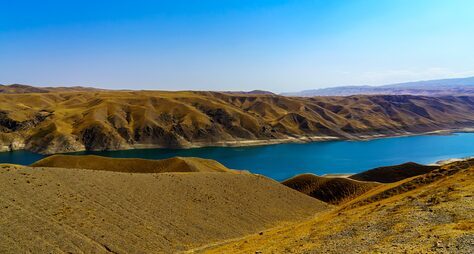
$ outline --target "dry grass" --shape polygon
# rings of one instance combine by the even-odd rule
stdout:
[[[70,91],[61,89],[42,93],[0,94],[0,150],[19,149],[23,147],[29,150],[46,154],[84,150],[103,150],[126,149],[134,147],[181,147],[234,144],[235,142],[252,140],[262,142],[269,142],[273,140],[292,140],[305,137],[331,137],[353,139],[376,135],[392,135],[424,132],[445,129],[472,127],[474,123],[474,97],[461,97],[377,96],[324,97],[307,98],[287,97],[269,94],[252,94],[205,92],[113,91],[78,89]]]
[[[400,182],[379,186],[334,210],[321,215],[317,215],[313,219],[285,227],[281,227],[265,231],[261,234],[257,234],[209,248],[196,250],[196,252],[217,253],[399,253],[474,253],[474,231],[472,226],[474,222],[474,160],[466,162],[450,164],[428,174],[407,179]]]
[[[339,204],[345,202],[363,194],[373,188],[380,185],[380,184],[372,182],[362,182],[346,178],[322,177],[311,174],[302,174],[289,179],[282,182],[282,184],[312,197],[331,204]]]
[[[299,220],[328,209],[326,204],[290,189],[270,179],[250,174],[239,174],[208,172],[143,174],[77,169],[30,167],[23,167],[0,164],[0,253],[173,253],[228,239],[259,232],[267,228]]]
[[[207,159],[188,157],[177,157],[160,160],[151,160],[132,158],[128,159],[124,158],[112,158],[90,155],[86,156],[68,155],[52,155],[34,163],[30,166],[35,167],[45,167],[70,168],[100,170],[133,173],[153,173],[176,172],[237,172],[227,168],[223,165],[216,161]]]

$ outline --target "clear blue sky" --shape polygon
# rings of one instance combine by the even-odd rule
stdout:
[[[378,84],[425,79],[468,76],[474,75],[474,0],[367,0],[283,1],[277,0],[241,1],[120,1],[0,0],[0,84],[21,83],[43,86],[79,85],[109,88],[157,89],[176,90],[186,89],[201,90],[243,90],[262,89],[281,92],[339,85]]]

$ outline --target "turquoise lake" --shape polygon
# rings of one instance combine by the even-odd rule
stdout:
[[[456,133],[452,135],[436,135],[401,137],[386,138],[367,141],[332,141],[297,144],[284,144],[247,147],[213,147],[190,149],[143,149],[120,151],[94,152],[82,152],[72,153],[80,155],[89,154],[121,158],[131,158],[160,159],[178,156],[188,156],[214,159],[230,168],[247,170],[270,177],[276,180],[282,180],[301,173],[314,173],[319,175],[337,173],[355,173],[376,167],[398,164],[410,161],[421,163],[431,163],[444,159],[474,156],[474,133]],[[28,165],[45,156],[24,151],[0,153],[0,163],[10,163]]]

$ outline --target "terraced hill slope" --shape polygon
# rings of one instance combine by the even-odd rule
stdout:
[[[282,184],[312,197],[331,204],[338,204],[356,197],[359,196],[373,188],[380,185],[380,184],[373,182],[363,182],[345,178],[322,177],[312,174],[301,174],[282,182]]]
[[[59,91],[49,91],[42,93],[0,94],[0,151],[24,149],[45,154],[86,150],[109,150],[151,147],[184,147],[218,145],[265,144],[269,143],[334,138],[353,139],[426,132],[435,130],[474,127],[474,97],[382,96],[319,97],[309,98],[286,97],[269,94],[250,94],[203,92],[113,91],[88,90],[71,92]]]
[[[327,213],[317,215],[312,219],[289,226],[276,228],[239,239],[196,249],[192,252],[219,253],[460,253],[474,253],[474,160],[468,161],[451,163],[428,173],[410,178],[397,182],[379,186]]]
[[[326,210],[328,206],[324,203],[293,190],[265,177],[248,174],[239,174],[212,172],[142,174],[78,169],[27,167],[0,165],[0,253],[43,253],[47,252],[82,253],[174,253],[192,248],[257,232],[267,228],[299,220]]]
[[[176,172],[234,172],[216,161],[207,159],[186,157],[177,157],[160,160],[151,160],[132,158],[112,158],[90,155],[86,156],[70,155],[52,155],[34,163],[30,166],[35,167],[44,167],[67,168],[87,169],[98,170],[133,173],[153,173]]]

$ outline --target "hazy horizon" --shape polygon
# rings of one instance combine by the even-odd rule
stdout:
[[[380,85],[404,82],[474,76],[474,34],[470,33],[474,19],[474,2],[465,0],[447,1],[434,0],[400,1],[278,1],[170,1],[82,1],[76,4],[54,1],[5,1],[0,12],[0,84],[18,83],[39,86],[89,86],[112,89],[183,90],[226,90],[233,91],[266,90],[278,93],[348,85]]]
[[[398,83],[383,84],[371,85],[360,84],[348,85],[344,85],[344,84],[332,86],[323,86],[315,88],[305,89],[305,90],[277,92],[271,90],[267,90],[256,88],[248,90],[237,89],[233,89],[228,90],[224,89],[207,90],[199,89],[158,89],[160,88],[155,89],[151,88],[149,89],[135,88],[134,89],[132,85],[128,86],[131,88],[116,88],[97,85],[61,85],[33,84],[15,83],[5,84],[0,82],[0,85],[26,85],[36,87],[71,87],[75,86],[80,87],[85,87],[114,90],[141,90],[176,91],[227,91],[231,92],[246,91],[252,91],[259,90],[273,92],[279,94],[284,94],[291,93],[308,91],[312,90],[332,88],[343,87],[360,87],[364,86],[377,87],[387,85],[394,85],[408,83],[412,83],[423,82],[427,81],[440,80],[461,79],[474,78],[474,76],[468,76],[466,77],[442,78],[433,79],[427,80],[416,80],[406,81]]]

